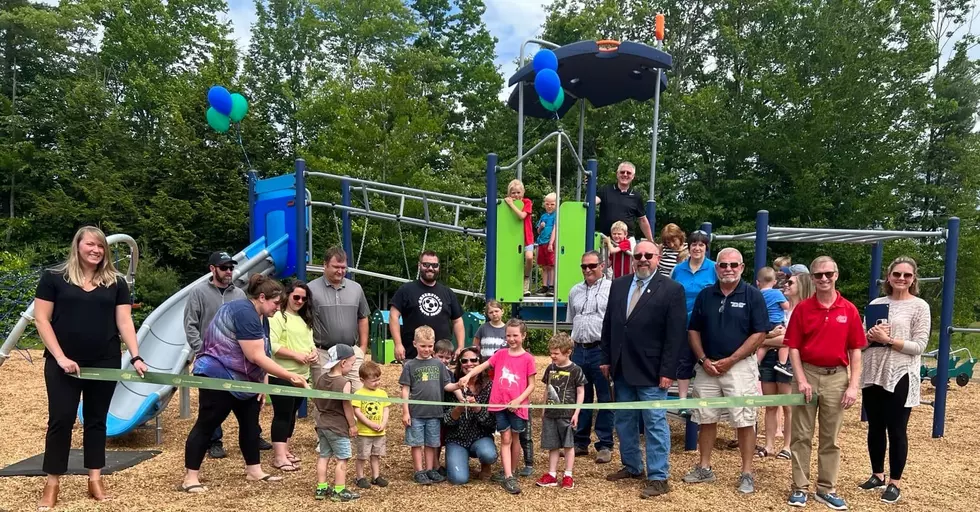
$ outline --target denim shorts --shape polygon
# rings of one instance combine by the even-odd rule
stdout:
[[[524,431],[527,425],[527,420],[522,419],[515,413],[508,410],[494,412],[496,420],[496,430],[499,432],[510,430],[516,433],[520,433]]]
[[[422,446],[436,448],[441,446],[440,434],[441,434],[441,418],[416,418],[412,417],[410,426],[406,428],[405,437],[405,443],[411,447],[420,447]]]
[[[778,349],[770,348],[766,353],[759,365],[760,382],[769,383],[774,382],[780,384],[787,384],[791,382],[791,377],[775,371],[774,367],[778,360]]]
[[[318,435],[319,445],[319,458],[335,458],[339,460],[347,460],[351,458],[352,452],[351,442],[350,438],[336,434],[335,432],[323,429],[317,428],[316,431]]]

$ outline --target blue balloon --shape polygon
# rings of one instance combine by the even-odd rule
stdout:
[[[541,72],[542,70],[549,69],[556,72],[558,68],[558,61],[554,52],[549,49],[541,49],[533,56],[533,69],[537,72]]]
[[[557,99],[561,86],[560,78],[554,70],[546,69],[537,73],[534,82],[535,89],[541,98],[549,102],[553,102]]]
[[[233,103],[230,92],[224,87],[219,85],[215,85],[210,88],[208,92],[208,102],[216,111],[226,116],[228,116],[231,112]]]

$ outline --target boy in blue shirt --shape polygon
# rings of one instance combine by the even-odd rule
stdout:
[[[769,316],[770,326],[770,331],[779,326],[786,327],[786,314],[789,310],[789,304],[783,293],[773,287],[776,283],[776,271],[770,267],[764,267],[758,272],[757,285],[765,300]],[[783,346],[778,349],[778,361],[774,366],[774,370],[788,376],[793,377],[792,367],[788,363],[789,347]],[[757,361],[762,361],[768,348],[760,347],[757,351]]]
[[[536,293],[554,297],[555,287],[555,251],[554,247],[556,234],[554,229],[556,218],[556,193],[550,193],[544,197],[545,212],[540,217],[537,226],[537,237],[535,241],[538,251],[537,261],[542,271],[542,286]]]

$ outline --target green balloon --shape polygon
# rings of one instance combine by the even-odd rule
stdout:
[[[229,117],[222,114],[212,107],[207,110],[206,116],[209,126],[221,134],[228,131],[230,127],[230,121]]]
[[[239,122],[246,116],[248,109],[248,103],[245,97],[238,93],[231,94],[232,106],[229,116],[232,122]]]
[[[564,99],[564,91],[560,87],[558,95],[554,102],[549,102],[544,99],[539,97],[539,99],[543,107],[550,112],[557,112],[561,107],[563,103]]]

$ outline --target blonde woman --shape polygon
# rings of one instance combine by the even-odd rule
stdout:
[[[72,377],[82,368],[120,368],[120,339],[133,356],[131,363],[140,376],[147,368],[140,355],[131,314],[131,296],[127,283],[114,267],[105,234],[97,227],[87,226],[78,230],[74,236],[67,261],[43,273],[37,287],[34,313],[37,330],[45,347],[44,377],[48,398],[48,427],[46,435],[43,470],[48,476],[37,510],[48,510],[56,505],[59,492],[60,475],[66,474],[73,427],[80,398],[84,397],[82,409],[84,419],[83,436],[84,465],[88,470],[88,493],[94,500],[101,501],[107,498],[100,472],[105,464],[106,419],[116,382],[83,380]]]

